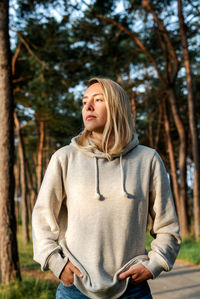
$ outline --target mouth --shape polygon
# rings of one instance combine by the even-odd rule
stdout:
[[[88,115],[87,117],[86,115],[86,120],[91,120],[97,118],[93,115]]]

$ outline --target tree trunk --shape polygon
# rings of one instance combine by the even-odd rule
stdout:
[[[42,179],[42,165],[43,155],[44,139],[44,121],[39,121],[39,143],[37,159],[37,190],[39,191]]]
[[[47,126],[45,123],[45,131],[44,136],[45,134],[45,139],[44,141],[45,145],[43,149],[43,169],[44,171],[47,167],[49,163],[50,149],[50,140],[49,131]]]
[[[23,139],[22,137],[20,125],[16,112],[14,112],[14,120],[17,133],[18,137],[18,147],[20,162],[20,172],[21,192],[21,210],[22,224],[23,242],[24,244],[28,244],[30,240],[29,234],[28,219],[28,214],[27,191],[27,181],[26,176],[25,157]]]
[[[14,149],[13,118],[13,101],[11,83],[11,60],[8,30],[8,15],[9,1],[4,0],[0,2],[0,58],[1,56],[0,65],[0,96],[1,102],[0,125],[0,204],[0,265],[1,281],[6,284],[15,279],[21,279],[16,236],[16,222],[14,204],[14,176],[13,171]]]
[[[28,188],[28,201],[29,205],[28,206],[29,216],[30,222],[32,219],[31,214],[32,216],[33,207],[34,207],[37,194],[37,190],[34,187],[33,183],[33,179],[32,174],[30,170],[30,166],[27,160],[26,163],[26,168]]]
[[[27,178],[29,193],[30,196],[29,197],[30,208],[32,212],[35,202],[35,201],[37,194],[37,189],[33,186],[36,186],[36,183],[34,183],[34,176],[32,174],[30,167],[29,161],[26,161]],[[31,221],[31,218],[30,219]]]
[[[157,149],[158,147],[159,140],[161,127],[162,123],[163,113],[163,108],[161,103],[159,106],[159,112],[158,123],[156,131],[155,139],[154,148]]]
[[[188,101],[189,123],[191,135],[192,145],[192,152],[194,164],[194,177],[193,200],[194,228],[194,233],[197,240],[200,236],[200,162],[198,138],[197,126],[195,118],[195,110],[194,97],[192,85],[192,78],[190,62],[189,55],[187,38],[185,28],[186,28],[182,11],[182,1],[178,0],[178,11],[180,28],[180,32],[183,51],[183,56],[186,72],[187,85],[188,93],[187,97]]]
[[[154,148],[152,147],[154,147],[153,136],[153,124],[154,116],[148,113],[148,134],[147,134],[149,142],[150,147]]]
[[[19,199],[21,194],[20,187],[20,165],[19,152],[17,148],[16,157],[16,162],[14,166],[14,171],[15,189],[14,196],[16,200],[15,201],[15,208],[16,222],[17,224],[16,229],[18,229],[18,223],[20,219],[20,208]]]
[[[135,92],[132,92],[131,102],[131,106],[133,115],[134,126],[136,126],[136,106],[135,99],[136,95]]]
[[[173,193],[175,200],[177,212],[181,228],[182,227],[184,226],[182,222],[181,213],[180,201],[179,196],[179,189],[177,173],[175,158],[172,141],[171,139],[170,128],[170,124],[168,116],[166,104],[166,100],[164,98],[163,103],[163,108],[164,120],[164,124],[167,140],[167,145],[170,163],[171,172],[172,184]]]
[[[179,136],[180,143],[179,152],[179,165],[180,177],[179,175],[180,181],[180,190],[179,194],[181,211],[181,221],[182,219],[181,232],[182,236],[188,236],[189,233],[187,216],[186,207],[187,192],[185,191],[187,190],[186,183],[186,138],[184,126],[179,114],[177,106],[177,102],[175,92],[173,88],[172,88],[168,90],[169,100],[171,107],[171,109],[174,120]]]

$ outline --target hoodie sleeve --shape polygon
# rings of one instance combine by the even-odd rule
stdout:
[[[178,253],[181,243],[181,239],[179,233],[179,226],[175,208],[168,177],[165,167],[160,157],[156,151],[152,161],[151,176],[150,189],[151,193],[149,210],[153,221],[153,226],[151,231],[151,235],[155,238],[151,244],[151,250],[148,254],[149,260],[142,263],[145,267],[149,269],[153,275],[153,278],[155,278],[163,271],[170,271],[172,268]]]
[[[56,154],[54,154],[50,161],[43,180],[38,196],[36,203],[33,210],[32,219],[32,230],[34,258],[35,261],[41,264],[42,271],[46,270],[51,269],[58,278],[69,258],[62,256],[62,249],[60,245],[58,245],[58,240],[60,237],[60,226],[65,224],[63,222],[67,223],[67,213],[66,206],[63,200],[65,197],[63,182],[63,175],[61,165],[59,160]],[[59,224],[60,220],[62,221],[61,225]]]

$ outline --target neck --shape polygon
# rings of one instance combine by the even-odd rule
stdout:
[[[95,139],[99,142],[101,143],[102,141],[103,133],[93,132],[92,131],[92,135],[91,133],[93,139]],[[111,147],[112,149],[112,147],[114,143],[114,135],[112,134],[109,139],[108,146],[108,151]]]
[[[93,139],[95,139],[100,142],[102,141],[103,133],[99,132],[93,132],[95,131],[91,132],[91,135]]]

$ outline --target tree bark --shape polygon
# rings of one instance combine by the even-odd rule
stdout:
[[[27,184],[26,173],[25,156],[23,140],[22,136],[21,131],[19,120],[16,112],[14,112],[14,120],[17,133],[18,137],[18,147],[20,162],[20,172],[21,192],[21,208],[22,226],[23,242],[24,244],[28,244],[30,240],[29,233],[29,226],[28,228],[29,223],[28,218],[28,214],[27,191]]]
[[[39,143],[37,159],[37,190],[39,191],[42,179],[42,165],[43,155],[44,139],[44,121],[40,120],[39,123]]]
[[[1,59],[0,64],[0,96],[1,102],[0,125],[0,204],[0,263],[1,281],[6,284],[10,283],[10,281],[17,279],[21,279],[16,236],[16,222],[14,206],[14,176],[13,172],[14,148],[13,119],[13,101],[11,83],[11,60],[9,40],[8,29],[8,15],[9,1],[4,0],[0,2],[0,55]]]
[[[148,135],[147,133],[150,147],[154,148],[152,147],[154,147],[153,134],[153,124],[154,116],[149,113],[148,114]]]
[[[194,225],[194,232],[197,240],[200,236],[200,157],[199,150],[197,126],[195,118],[195,103],[192,85],[192,76],[190,62],[186,32],[185,28],[186,28],[182,11],[182,1],[178,0],[178,11],[180,28],[180,32],[183,51],[183,56],[186,73],[187,87],[188,93],[187,98],[188,102],[189,122],[192,144],[192,152],[194,164],[194,178],[193,199],[193,203]]]
[[[18,222],[20,213],[19,202],[18,198],[19,198],[21,193],[20,190],[20,169],[19,152],[17,148],[16,155],[16,162],[14,166],[14,171],[15,187],[15,193],[14,197],[18,200],[15,201],[15,208],[16,222],[18,226]],[[17,226],[16,228],[18,228]]]
[[[181,212],[181,222],[182,220],[181,232],[182,236],[188,236],[189,232],[187,216],[186,205],[187,194],[186,189],[187,191],[186,178],[186,136],[184,126],[179,114],[175,92],[173,88],[172,88],[168,90],[169,100],[171,107],[172,113],[174,120],[179,136],[180,143],[179,150],[179,165],[180,177],[179,175],[180,181],[180,188],[179,193]]]
[[[135,99],[136,95],[135,92],[132,92],[131,102],[131,106],[133,115],[134,126],[136,126],[136,106]]]
[[[29,205],[28,206],[29,215],[30,223],[32,219],[31,215],[32,215],[33,208],[35,204],[35,202],[37,195],[37,189],[35,187],[36,183],[35,185],[33,181],[33,176],[31,172],[29,163],[30,162],[26,161],[26,171],[27,177],[28,193],[28,201]]]
[[[181,215],[181,209],[179,195],[179,189],[177,173],[175,158],[171,136],[170,131],[170,124],[168,115],[167,110],[166,103],[166,99],[164,99],[162,103],[163,104],[164,124],[167,140],[167,145],[170,163],[171,172],[172,184],[173,193],[175,200],[177,211],[178,216],[181,228],[183,227]]]
[[[163,109],[162,104],[159,104],[159,114],[157,127],[156,132],[155,139],[154,148],[157,149],[159,141],[161,127],[162,123],[163,113]]]

